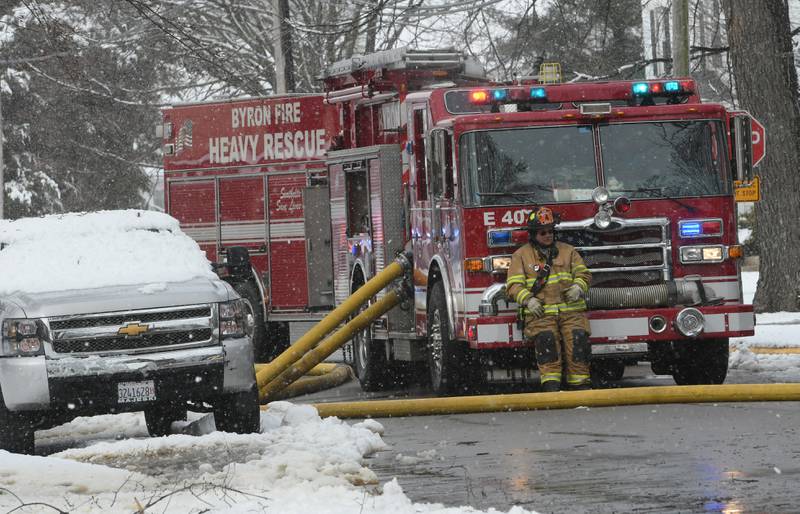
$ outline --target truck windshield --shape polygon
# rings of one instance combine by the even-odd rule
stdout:
[[[590,200],[592,189],[597,186],[595,158],[592,129],[589,125],[495,130],[470,132],[462,135],[459,141],[459,156],[462,173],[465,178],[464,201],[466,206],[502,205],[539,202],[546,203]]]
[[[683,197],[728,194],[729,182],[726,178],[727,168],[724,161],[726,153],[722,137],[723,133],[720,121],[706,120],[653,122],[602,125],[599,129],[605,185],[613,196],[623,195],[634,198]]]

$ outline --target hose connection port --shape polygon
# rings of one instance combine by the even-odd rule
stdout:
[[[667,321],[663,316],[659,315],[654,315],[649,320],[649,327],[652,332],[657,334],[661,333],[665,331],[667,327]]]
[[[685,308],[678,313],[675,320],[675,326],[678,331],[685,336],[690,337],[695,337],[701,333],[704,329],[705,321],[703,314],[698,309],[692,308]]]

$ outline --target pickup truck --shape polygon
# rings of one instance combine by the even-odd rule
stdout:
[[[254,370],[252,339],[252,310],[230,285],[216,276],[199,245],[179,230],[178,222],[168,215],[149,211],[126,210],[49,216],[0,222],[0,449],[22,453],[34,453],[34,431],[57,425],[80,416],[143,410],[148,432],[154,437],[169,434],[173,422],[186,418],[186,411],[213,412],[217,430],[246,433],[260,430],[260,414]]]

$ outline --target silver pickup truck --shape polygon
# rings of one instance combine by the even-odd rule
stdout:
[[[31,454],[34,449],[34,431],[63,423],[79,416],[143,410],[150,435],[168,435],[172,422],[186,418],[187,410],[213,412],[217,429],[242,433],[259,431],[260,414],[254,373],[250,309],[229,284],[215,277],[200,247],[179,230],[176,220],[166,215],[142,211],[109,211],[0,222],[0,449]]]

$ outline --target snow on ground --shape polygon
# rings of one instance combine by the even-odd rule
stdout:
[[[151,211],[130,210],[54,215],[8,221],[0,220],[0,269],[14,270],[13,274],[4,275],[0,288],[0,295],[22,290],[28,293],[95,288],[108,286],[144,284],[143,295],[166,289],[166,282],[180,282],[197,277],[216,278],[204,253],[195,241],[180,231],[178,221],[168,215]],[[156,284],[148,288],[146,284]]]
[[[729,367],[733,369],[741,369],[770,372],[789,381],[797,381],[800,374],[800,354],[771,354],[755,353],[758,348],[800,348],[800,312],[781,312],[775,313],[758,314],[754,336],[746,338],[734,338],[730,341],[733,350],[730,355]],[[744,303],[752,303],[758,279],[758,272],[742,272],[742,284]]]
[[[177,434],[160,438],[148,438],[142,415],[137,413],[80,418],[54,429],[37,433],[37,445],[45,448],[64,439],[89,445],[53,453],[48,457],[18,455],[0,451],[0,509],[7,511],[24,503],[39,502],[20,512],[43,512],[45,503],[72,512],[201,512],[228,513],[265,512],[334,514],[415,514],[498,513],[494,509],[478,511],[469,507],[446,507],[436,504],[413,504],[395,480],[379,485],[376,475],[361,463],[363,457],[387,447],[380,435],[384,428],[373,419],[350,425],[336,418],[320,419],[313,407],[276,401],[262,416],[262,433],[243,435],[213,432],[213,426],[202,426],[207,416],[186,427],[199,425],[200,435]],[[508,514],[524,514],[530,512],[514,506]]]

